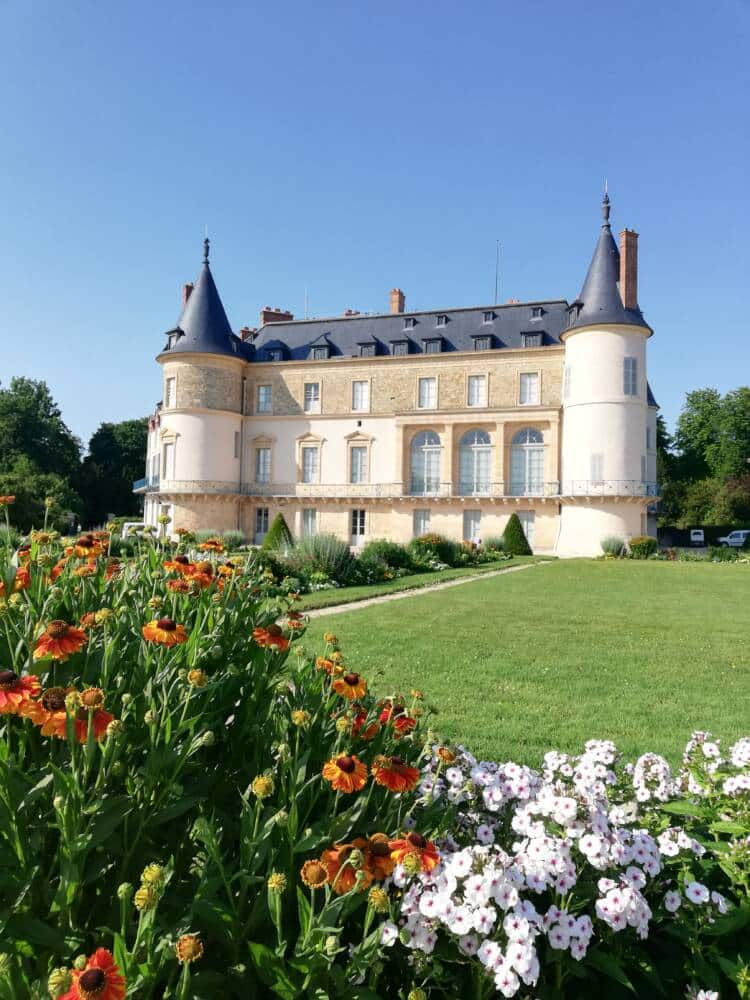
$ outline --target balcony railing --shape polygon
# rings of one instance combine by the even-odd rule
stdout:
[[[562,483],[562,495],[567,496],[630,496],[634,497],[649,496],[656,497],[660,495],[660,484],[641,480],[569,480]]]
[[[146,477],[137,480],[133,482],[132,491],[135,493],[158,491],[160,483],[160,477],[158,476]]]

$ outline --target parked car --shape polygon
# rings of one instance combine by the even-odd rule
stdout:
[[[730,532],[727,536],[718,538],[718,545],[725,547],[735,547],[739,548],[743,547],[750,533],[750,529],[740,529]]]
[[[690,542],[691,546],[704,546],[705,542],[705,538],[703,529],[690,529]]]

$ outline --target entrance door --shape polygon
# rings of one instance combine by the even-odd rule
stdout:
[[[351,545],[355,547],[361,546],[364,542],[365,536],[366,512],[364,509],[353,509],[351,513]]]
[[[534,549],[535,517],[535,511],[518,511],[518,516],[524,531],[528,543],[532,550]]]
[[[464,511],[463,516],[463,540],[469,542],[479,542],[481,538],[481,510],[469,509]]]

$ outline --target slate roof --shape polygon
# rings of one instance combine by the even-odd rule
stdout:
[[[609,323],[649,327],[639,309],[625,309],[619,290],[620,266],[620,254],[612,234],[609,221],[610,203],[606,192],[602,204],[603,221],[599,238],[578,300],[571,304],[571,329],[592,325]]]

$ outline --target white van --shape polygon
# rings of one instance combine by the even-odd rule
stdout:
[[[691,546],[705,546],[705,538],[703,529],[690,529],[690,542]]]
[[[739,548],[743,547],[750,533],[750,529],[739,529],[731,532],[727,535],[718,539],[718,545],[725,547],[734,547]]]

